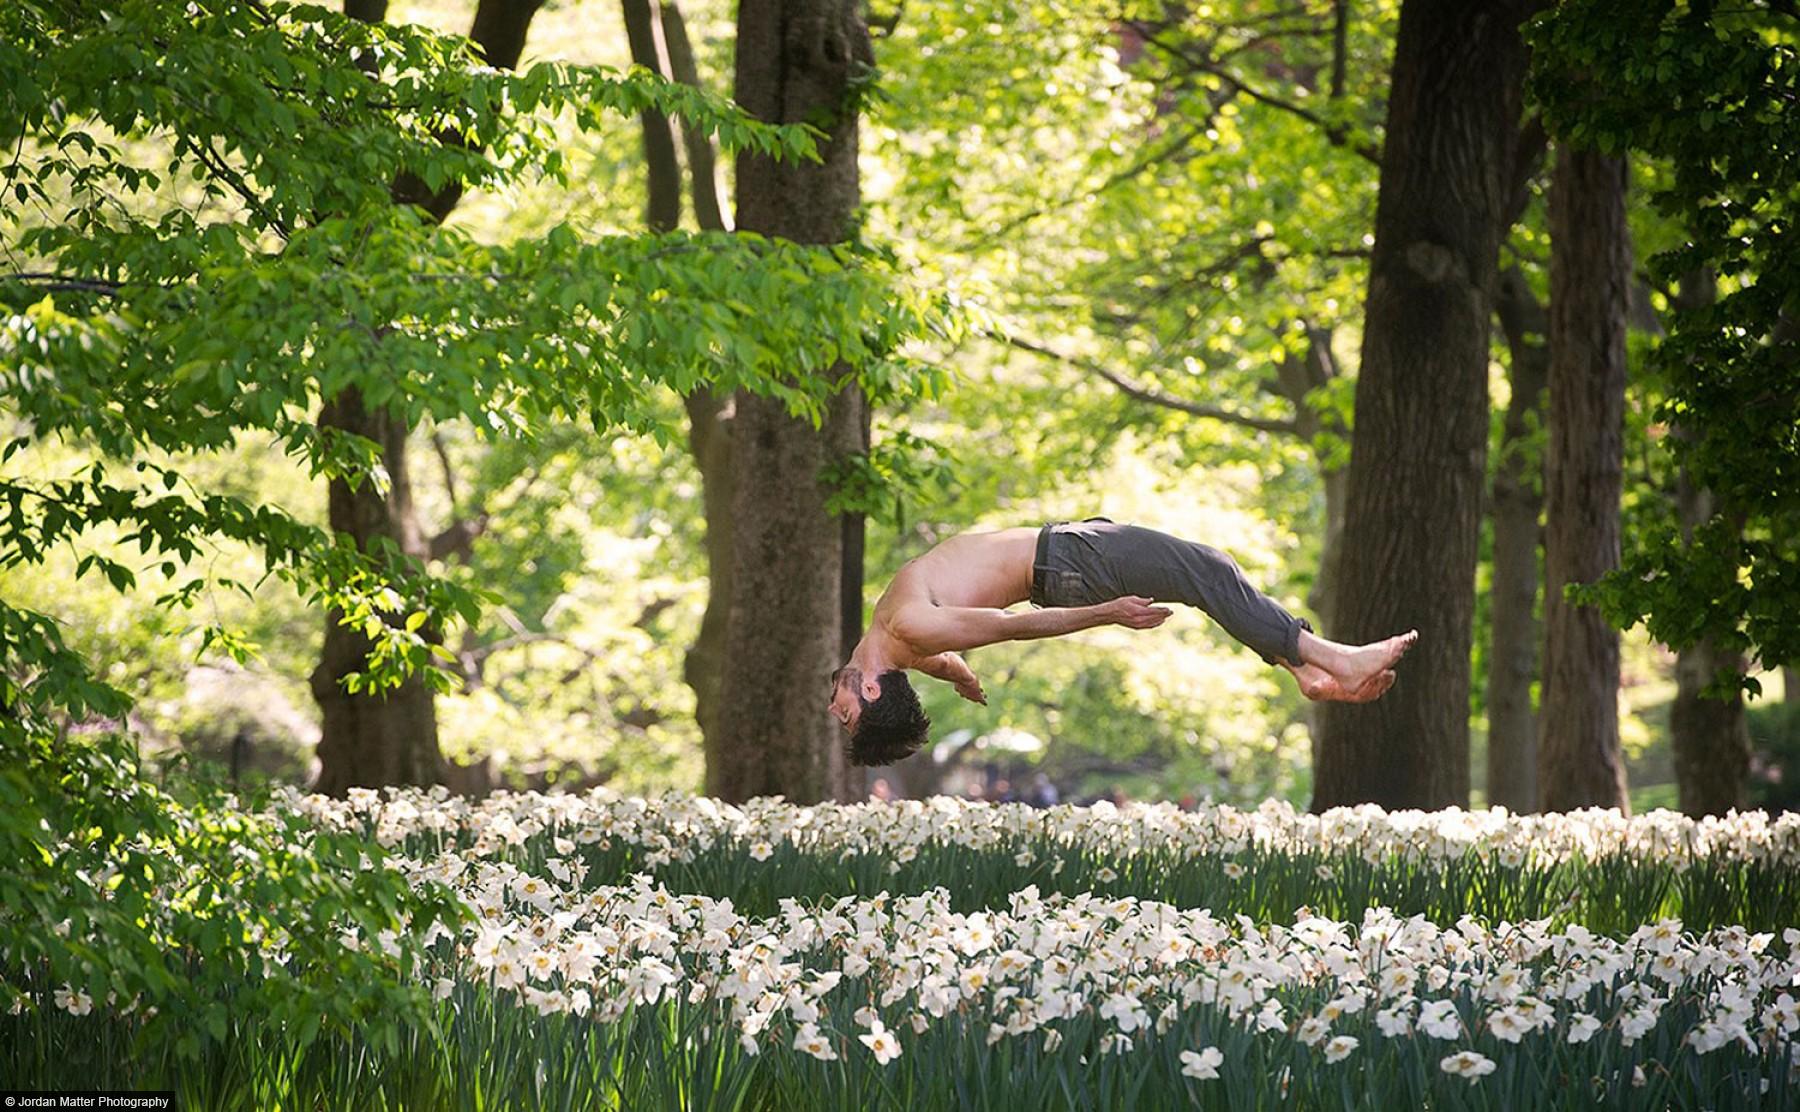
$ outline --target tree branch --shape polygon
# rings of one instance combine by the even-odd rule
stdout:
[[[960,249],[967,251],[978,251],[996,242],[1022,226],[1058,210],[1105,192],[1143,173],[1163,160],[1177,154],[1189,146],[1205,129],[1202,123],[1178,131],[1161,147],[1145,154],[1131,164],[1115,172],[1091,190],[1081,190],[1054,203],[1027,211],[1012,218]]]
[[[433,428],[430,439],[441,468],[447,497],[450,502],[452,517],[460,517],[460,508],[453,468],[445,442],[439,429]]]
[[[118,296],[126,286],[122,283],[50,272],[13,272],[0,275],[0,281],[14,281],[40,287],[53,292],[89,292],[113,296]]]
[[[1326,430],[1328,422],[1306,402],[1306,394],[1328,383],[1339,374],[1331,349],[1331,329],[1318,327],[1303,321],[1299,323],[1309,339],[1306,352],[1298,358],[1284,353],[1276,365],[1276,391],[1295,407],[1295,432],[1310,441]],[[1332,431],[1341,432],[1331,420]]]
[[[1194,402],[1136,385],[1110,369],[1088,360],[1063,354],[1028,340],[1015,337],[989,334],[993,338],[1013,348],[1047,358],[1101,378],[1129,397],[1140,402],[1178,411],[1193,416],[1276,434],[1297,435],[1298,429],[1295,421],[1278,418],[1266,418]]]
[[[1509,228],[1521,219],[1530,199],[1530,185],[1541,167],[1548,145],[1548,136],[1539,115],[1534,114],[1522,122],[1512,142],[1512,159],[1508,174],[1508,200],[1506,212],[1506,223]]]
[[[693,206],[697,222],[703,230],[730,231],[732,226],[727,206],[723,202],[723,188],[719,178],[717,153],[710,136],[684,119],[679,124],[687,157]],[[698,90],[703,87],[678,0],[662,0],[660,7],[664,42],[673,80]]]
[[[1330,82],[1330,95],[1333,100],[1341,99],[1344,95],[1347,73],[1348,0],[1333,0],[1333,13],[1334,21],[1332,34],[1333,42],[1332,67]]]
[[[474,541],[483,535],[496,517],[503,517],[517,507],[542,475],[544,467],[540,462],[526,473],[515,494],[502,506],[487,505],[471,516],[459,518],[431,538],[427,545],[429,556],[434,559],[447,559],[452,556],[466,558],[470,553]],[[439,455],[445,466],[446,482],[449,486],[449,470],[447,457]]]
[[[266,228],[273,231],[285,241],[291,238],[291,230],[286,223],[267,208],[264,202],[241,176],[231,169],[221,155],[211,149],[210,141],[202,142],[189,138],[181,144],[194,153],[200,162],[217,178],[230,188],[263,223]],[[185,105],[187,99],[181,98]]]
[[[1242,77],[1207,57],[1197,57],[1176,44],[1169,43],[1160,37],[1145,33],[1145,41],[1194,70],[1218,78],[1233,92],[1242,94],[1261,104],[1295,116],[1319,128],[1331,144],[1349,150],[1379,167],[1381,163],[1381,151],[1369,144],[1351,144],[1342,128],[1333,126],[1316,113],[1298,104],[1249,85]]]

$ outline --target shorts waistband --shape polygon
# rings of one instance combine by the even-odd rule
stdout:
[[[1048,523],[1041,527],[1037,535],[1033,562],[1030,601],[1033,605],[1042,607],[1046,589],[1048,549],[1054,523]]]
[[[1045,605],[1051,539],[1055,534],[1057,526],[1070,524],[1070,519],[1060,519],[1044,524],[1038,532],[1034,554],[1030,603],[1041,607]],[[1098,522],[1113,524],[1112,519],[1104,516],[1092,516],[1081,519],[1081,523]]]

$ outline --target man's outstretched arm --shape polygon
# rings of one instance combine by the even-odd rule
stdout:
[[[1003,641],[1037,639],[1058,636],[1105,624],[1119,624],[1134,628],[1151,628],[1161,624],[1173,611],[1153,604],[1147,598],[1128,596],[1092,606],[1011,611],[992,608],[946,607],[919,605],[908,607],[895,617],[894,633],[923,654],[970,649]]]

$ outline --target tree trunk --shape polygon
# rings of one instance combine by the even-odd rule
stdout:
[[[728,756],[719,719],[718,702],[727,620],[732,598],[732,506],[731,432],[735,406],[704,388],[683,397],[689,420],[689,448],[701,478],[708,582],[707,602],[697,637],[684,656],[683,677],[695,694],[697,723],[702,734],[706,768],[724,764]],[[699,129],[682,126],[693,208],[699,228],[706,231],[727,231],[717,173],[717,158],[710,137]],[[659,4],[663,51],[655,60],[663,76],[695,88],[701,87],[698,70],[680,9],[675,0],[661,0]],[[658,207],[654,194],[662,187],[656,159],[651,160],[652,211]],[[633,35],[635,61],[638,50],[639,35]]]
[[[1745,664],[1743,655],[1725,651],[1709,637],[1678,653],[1676,665],[1677,692],[1670,711],[1670,729],[1680,810],[1690,816],[1721,815],[1746,805],[1745,789],[1751,757],[1751,745],[1742,690],[1735,687],[1726,699],[1704,697],[1702,693],[1721,671],[1741,672]],[[1684,468],[1677,484],[1677,509],[1685,536],[1712,516],[1714,508],[1710,492],[1691,483]]]
[[[847,763],[836,724],[824,710],[829,675],[843,661],[844,525],[826,511],[820,472],[835,456],[860,449],[865,406],[858,391],[847,389],[835,399],[820,430],[787,414],[781,402],[740,392],[735,400],[732,454],[733,583],[720,692],[722,739],[708,751],[707,791],[732,801],[777,792],[799,801],[860,797],[860,779]],[[838,242],[849,236],[859,196],[856,117],[850,81],[873,59],[867,31],[856,0],[741,0],[736,49],[736,99],[753,116],[776,123],[811,122],[826,129],[818,163],[778,162],[756,153],[740,153],[737,172],[738,228],[806,243]]]
[[[1678,691],[1671,708],[1670,722],[1679,808],[1684,814],[1695,817],[1723,814],[1746,806],[1745,788],[1752,748],[1741,690],[1721,700],[1700,694],[1722,670],[1743,671],[1744,656],[1723,651],[1709,638],[1678,654],[1676,669]]]
[[[1379,701],[1365,705],[1331,704],[1325,709],[1313,804],[1317,808],[1371,801],[1394,807],[1466,806],[1468,798],[1468,712],[1474,581],[1489,429],[1487,381],[1491,308],[1499,244],[1507,223],[1526,52],[1518,28],[1537,0],[1471,5],[1459,0],[1407,0],[1402,6],[1393,67],[1346,499],[1340,592],[1331,637],[1363,642],[1417,627],[1422,639],[1401,666],[1399,683]]]
[[[1679,806],[1689,816],[1720,815],[1746,804],[1745,785],[1752,754],[1742,690],[1735,686],[1727,699],[1704,698],[1702,693],[1722,670],[1742,672],[1745,662],[1741,655],[1725,652],[1710,637],[1678,653],[1676,667],[1677,693],[1671,707],[1670,728]],[[1712,517],[1717,507],[1710,491],[1693,483],[1685,467],[1678,475],[1675,496],[1677,514],[1685,541],[1691,543],[1693,530]],[[1709,269],[1700,268],[1682,278],[1675,300],[1680,309],[1697,309],[1713,303],[1717,294],[1717,278]],[[1678,438],[1689,434],[1679,424],[1673,432]],[[1795,697],[1791,684],[1786,689],[1788,698]]]
[[[701,731],[707,769],[726,761],[724,732],[718,718],[718,697],[725,655],[725,638],[732,597],[733,517],[732,443],[735,409],[728,401],[723,405],[710,391],[697,391],[684,399],[689,418],[689,447],[701,476],[708,576],[708,597],[698,634],[683,659],[683,679],[695,693],[697,721]]]
[[[862,637],[866,562],[866,515],[859,513],[845,513],[841,517],[843,551],[840,581],[841,645],[840,658],[846,661]],[[858,407],[854,418],[853,441],[846,449],[852,452],[866,454],[871,447],[872,411],[858,390],[857,397],[849,401]]]
[[[1548,372],[1548,314],[1516,267],[1501,277],[1496,306],[1510,354],[1511,396],[1501,432],[1501,459],[1494,476],[1491,512],[1493,534],[1490,648],[1487,683],[1488,734],[1487,803],[1524,814],[1536,810],[1537,737],[1531,690],[1537,674],[1539,636],[1536,612],[1539,580],[1543,463],[1527,439],[1542,419]]]
[[[361,633],[341,626],[336,612],[328,614],[320,661],[310,676],[310,687],[321,708],[320,775],[314,790],[341,796],[349,787],[436,783],[444,777],[444,762],[439,748],[433,694],[420,677],[411,677],[397,689],[381,695],[353,695],[343,688],[343,677],[364,667],[370,645]],[[328,483],[328,516],[331,527],[367,551],[385,540],[416,560],[426,558],[411,500],[407,461],[407,427],[383,411],[371,411],[356,392],[349,390],[321,406],[319,425],[363,437],[379,445],[391,485],[385,497],[366,482],[357,491],[340,481]],[[539,0],[481,0],[470,35],[492,65],[506,69],[516,65]],[[429,194],[421,182],[404,176],[392,185],[396,202],[417,204],[441,221],[461,198],[460,185]],[[386,0],[345,0],[345,14],[372,22],[385,18]]]
[[[1308,396],[1337,378],[1338,371],[1331,348],[1332,330],[1302,323],[1307,339],[1307,349],[1301,357],[1284,356],[1276,365],[1275,391],[1295,408],[1294,433],[1311,448],[1322,434],[1349,435],[1335,420],[1328,424],[1308,401]],[[1331,626],[1338,585],[1338,567],[1344,523],[1344,469],[1318,461],[1324,496],[1320,566],[1306,602],[1326,627]]]
[[[1335,421],[1328,425],[1307,399],[1313,391],[1326,385],[1339,374],[1331,348],[1332,330],[1302,323],[1308,340],[1306,352],[1299,358],[1284,356],[1276,365],[1276,377],[1272,387],[1295,408],[1294,432],[1312,449],[1320,474],[1323,497],[1323,517],[1318,571],[1305,601],[1324,629],[1332,628],[1334,607],[1338,594],[1340,557],[1344,524],[1346,478],[1343,466],[1330,466],[1317,449],[1318,438],[1327,431],[1347,438],[1348,432]],[[1307,719],[1313,764],[1317,765],[1322,727],[1323,704],[1309,704]]]
[[[1619,565],[1626,324],[1631,269],[1625,214],[1626,165],[1622,158],[1564,146],[1558,150],[1550,197],[1551,261],[1549,445],[1546,463],[1546,640],[1539,750],[1541,794],[1545,810],[1561,811],[1590,806],[1629,808],[1618,728],[1619,636],[1593,607],[1572,605],[1564,596],[1566,586],[1590,583]]]
[[[704,230],[729,230],[718,174],[717,157],[710,137],[702,130],[683,124],[681,128],[689,167],[693,206],[699,227]],[[677,0],[661,0],[660,9],[664,45],[672,79],[696,89],[701,85],[693,51]]]
[[[679,226],[681,213],[681,174],[677,159],[674,128],[669,117],[658,111],[648,109],[640,113],[648,180],[647,225],[654,232],[668,232]],[[655,0],[622,0],[623,15],[632,59],[635,64],[667,78],[672,75],[662,43],[662,23]]]
[[[438,743],[433,694],[420,675],[408,678],[398,688],[381,695],[350,694],[341,683],[343,677],[364,667],[371,644],[359,631],[339,624],[340,612],[329,613],[321,658],[309,681],[323,718],[317,753],[321,768],[314,791],[342,796],[349,787],[437,783],[445,771]],[[370,552],[381,540],[393,543],[404,555],[422,560],[424,550],[413,509],[405,445],[408,428],[379,410],[369,410],[355,391],[347,391],[322,407],[319,424],[363,436],[380,446],[390,482],[384,494],[368,479],[354,490],[340,478],[330,481],[328,491],[329,526],[337,533],[354,538],[359,547]]]

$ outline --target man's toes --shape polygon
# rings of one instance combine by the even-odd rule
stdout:
[[[1362,684],[1354,693],[1355,702],[1368,702],[1379,698],[1391,688],[1396,678],[1396,673],[1390,669],[1378,673]]]
[[[1418,639],[1417,630],[1390,638],[1382,644],[1384,649],[1382,668],[1389,668],[1399,660]]]

